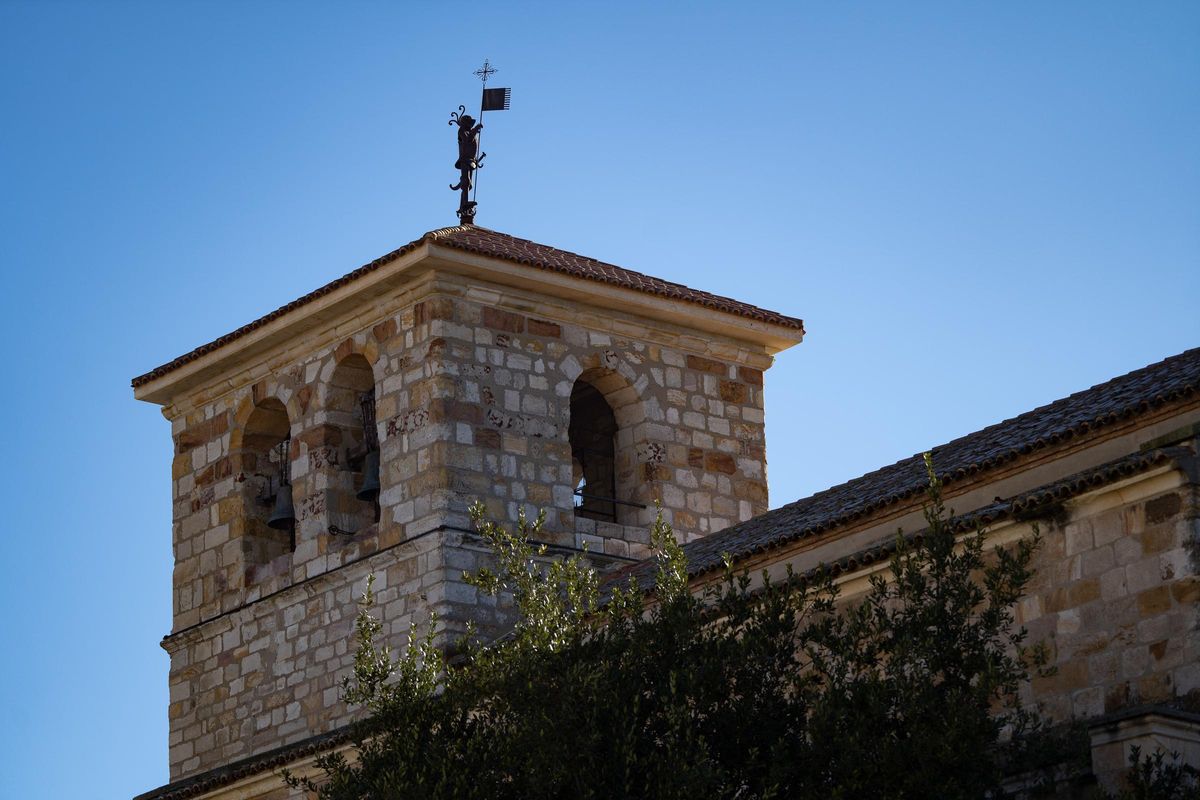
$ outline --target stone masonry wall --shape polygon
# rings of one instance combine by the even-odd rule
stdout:
[[[446,400],[430,409],[430,423],[445,425],[447,485],[457,499],[483,498],[493,516],[514,520],[518,507],[552,509],[548,528],[562,544],[575,543],[570,446],[567,437],[571,391],[577,379],[587,380],[603,393],[617,417],[617,493],[647,508],[618,508],[620,525],[643,528],[653,520],[656,499],[681,534],[693,539],[761,513],[767,509],[761,370],[649,342],[649,330],[620,336],[575,324],[549,321],[465,300],[444,298],[428,304],[437,324],[431,347],[440,354],[440,394]],[[628,548],[617,547],[612,554],[628,555]]]
[[[411,623],[428,623],[430,605],[437,605],[444,582],[441,541],[432,535],[337,570],[174,636],[163,643],[171,656],[169,720],[170,776],[175,780],[338,727],[352,717],[340,698],[340,678],[349,674],[353,663],[353,622],[368,573],[374,575],[378,617],[385,621],[385,635],[391,642],[404,642]]]
[[[171,655],[170,760],[173,780],[336,727],[349,719],[335,688],[348,668],[354,598],[370,570],[383,578],[383,615],[395,636],[435,610],[454,632],[467,619],[477,619],[486,629],[503,626],[505,614],[460,581],[462,570],[479,567],[486,555],[469,529],[467,505],[482,499],[493,518],[514,520],[519,509],[549,511],[544,538],[560,548],[588,547],[600,564],[643,556],[655,500],[685,538],[699,537],[767,510],[762,381],[770,357],[682,331],[577,306],[566,308],[451,281],[339,339],[271,363],[269,377],[236,388],[199,394],[172,420],[174,516],[174,632],[163,641]],[[575,518],[569,423],[571,389],[577,379],[587,380],[603,394],[617,417],[617,493],[644,508],[623,505],[616,523]],[[347,443],[358,439],[331,400],[335,370],[352,354],[362,355],[373,371],[381,470],[380,521],[355,510]],[[291,432],[290,467],[298,524],[294,553],[247,546],[266,518],[257,476],[264,468],[253,429],[269,405],[277,423]],[[331,536],[329,524],[358,531],[356,536]]]
[[[1200,535],[1193,487],[1186,486],[1137,502],[1099,510],[1083,507],[1061,526],[1043,526],[1044,543],[1036,564],[1038,573],[1026,597],[1018,605],[1017,621],[1030,629],[1030,641],[1049,643],[1056,675],[1034,679],[1028,700],[1038,702],[1052,719],[1090,718],[1131,706],[1190,698],[1191,703],[1200,703]]]

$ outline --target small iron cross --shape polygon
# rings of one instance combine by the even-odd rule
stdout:
[[[498,71],[497,69],[491,66],[489,60],[485,58],[485,61],[482,67],[472,73],[476,76],[479,77],[485,86],[488,79]]]

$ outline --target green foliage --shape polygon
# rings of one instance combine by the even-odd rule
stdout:
[[[370,615],[370,586],[357,625],[359,648],[345,698],[368,709],[356,732],[357,762],[330,755],[319,762],[326,775],[316,782],[288,777],[324,800],[371,798],[690,798],[981,797],[999,778],[997,741],[1004,726],[1019,730],[1030,721],[1017,711],[1016,692],[1040,657],[1024,647],[1025,631],[1014,629],[1011,607],[1027,583],[1036,540],[986,553],[982,531],[958,541],[948,526],[939,483],[930,468],[928,528],[916,541],[898,537],[889,577],[873,579],[865,599],[841,604],[830,576],[753,576],[727,569],[724,579],[697,591],[688,584],[685,556],[660,514],[651,532],[658,574],[650,596],[634,584],[602,596],[598,577],[579,556],[555,561],[530,544],[544,521],[520,518],[514,531],[484,519],[480,504],[471,509],[477,528],[494,553],[495,567],[467,577],[482,593],[511,595],[517,611],[513,633],[487,644],[470,635],[451,668],[435,646],[435,625],[413,633],[399,657],[379,646],[380,624]]]
[[[1161,750],[1143,757],[1140,747],[1131,747],[1130,769],[1125,779],[1126,788],[1116,796],[1117,800],[1200,800],[1200,772],[1189,765],[1180,763],[1178,754],[1172,754],[1169,761]]]
[[[947,526],[940,485],[927,458],[929,486],[925,517],[928,527],[918,543],[898,536],[888,576],[874,575],[866,598],[807,632],[805,646],[823,683],[810,712],[808,733],[819,764],[824,763],[832,796],[859,797],[885,786],[892,797],[977,797],[1000,781],[999,765],[993,747],[1005,725],[1018,734],[1035,722],[1019,710],[1016,693],[1031,671],[1046,662],[1040,648],[1025,648],[1026,631],[1014,628],[1011,608],[1032,576],[1029,565],[1038,539],[1020,541],[1010,550],[996,548],[990,560],[985,554],[983,534],[979,532],[959,542]]]

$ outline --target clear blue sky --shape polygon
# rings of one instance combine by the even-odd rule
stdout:
[[[156,408],[133,400],[128,380],[434,228],[454,223],[454,142],[448,112],[479,97],[473,71],[486,56],[501,69],[493,84],[513,87],[512,111],[487,117],[478,223],[805,318],[809,339],[780,357],[766,379],[771,502],[781,504],[1200,343],[1200,7],[1197,3],[726,3],[544,5],[397,3],[0,3],[0,251],[6,457],[3,461],[5,579],[1,581],[0,798],[128,797],[167,781],[167,656],[156,643],[170,627],[170,430]]]

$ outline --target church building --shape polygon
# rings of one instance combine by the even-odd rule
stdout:
[[[645,560],[656,502],[683,541],[696,586],[719,576],[722,552],[755,571],[833,565],[844,595],[852,598],[886,562],[896,529],[919,530],[924,472],[918,456],[769,511],[763,380],[775,354],[802,341],[802,320],[466,223],[437,230],[132,381],[136,398],[160,405],[173,435],[173,627],[161,643],[170,656],[170,782],[136,800],[277,800],[294,797],[277,775],[281,767],[303,770],[316,754],[345,746],[354,712],[340,698],[340,680],[351,671],[356,601],[372,573],[386,634],[399,645],[412,623],[436,614],[451,635],[473,622],[483,630],[503,631],[510,610],[463,582],[462,573],[482,566],[488,550],[472,530],[467,508],[478,499],[502,522],[546,510],[545,542],[553,555],[582,551],[614,581],[636,574],[645,586],[654,572]],[[1200,461],[1200,350],[1192,350],[933,449],[935,461],[963,529],[984,522],[998,544],[1028,534],[1036,522],[1044,537],[1035,583],[1016,611],[1034,641],[1047,640],[1058,672],[1032,682],[1029,698],[1056,720],[1086,720],[1092,741],[1092,771],[1103,783],[1120,772],[1129,745],[1162,746],[1200,764]]]

